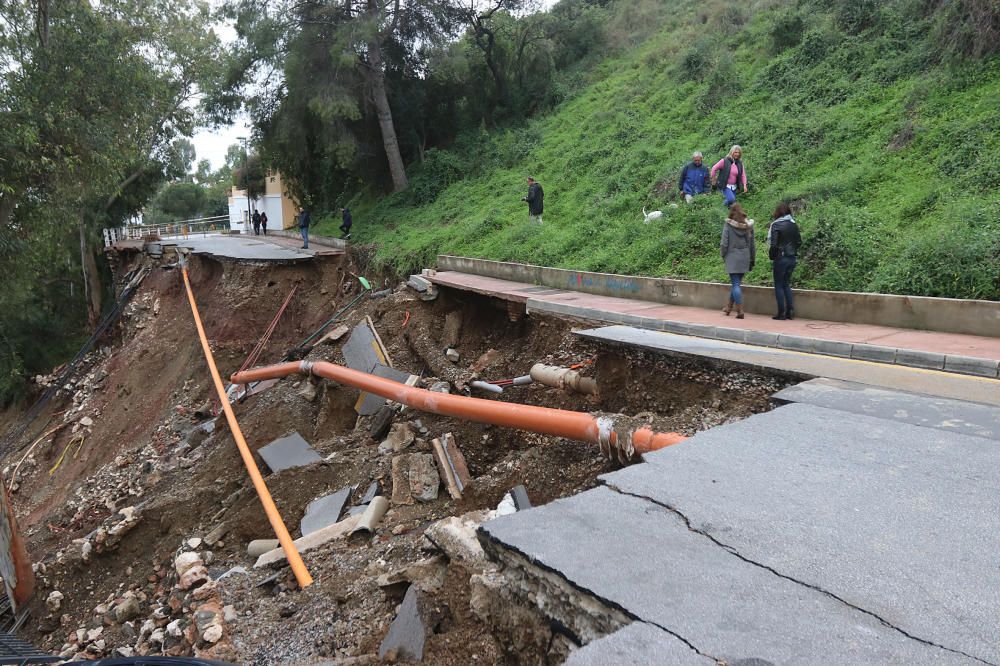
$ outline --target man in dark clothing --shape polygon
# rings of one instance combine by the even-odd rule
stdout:
[[[262,212],[260,218],[260,222],[262,234],[266,236],[267,225],[267,221],[268,221],[266,212]]]
[[[298,223],[303,240],[303,249],[308,249],[308,232],[310,224],[310,213],[301,206],[299,208]]]
[[[683,195],[687,203],[692,203],[695,195],[707,193],[710,187],[710,178],[708,170],[703,164],[703,156],[701,152],[695,152],[692,157],[692,161],[684,166],[681,173],[678,185],[680,193]]]
[[[352,217],[349,208],[344,207],[342,210],[342,223],[339,228],[341,230],[343,239],[350,239],[350,231],[352,224]]]
[[[259,211],[254,211],[252,218],[252,224],[255,236],[260,234],[261,219],[261,215]]]
[[[529,209],[529,221],[532,223],[542,224],[543,205],[543,200],[544,194],[541,185],[535,181],[534,177],[527,177],[528,187],[528,195],[521,200],[528,203]]]
[[[790,207],[785,203],[780,203],[774,214],[774,220],[769,230],[769,257],[773,263],[773,277],[778,313],[772,319],[781,320],[794,319],[794,310],[790,280],[797,263],[797,253],[801,243],[801,237],[799,229],[791,214]]]

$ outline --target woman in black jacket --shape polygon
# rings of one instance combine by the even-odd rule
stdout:
[[[774,286],[778,312],[772,319],[779,320],[790,320],[794,318],[794,310],[792,292],[790,285],[792,274],[797,264],[797,253],[802,241],[798,226],[792,217],[790,206],[784,202],[780,202],[773,213],[773,221],[768,233],[769,243],[769,257],[772,261]]]

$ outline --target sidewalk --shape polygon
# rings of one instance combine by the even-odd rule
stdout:
[[[1000,338],[904,329],[881,326],[812,320],[776,321],[767,316],[747,314],[745,319],[737,320],[734,315],[727,317],[719,310],[677,306],[632,299],[602,296],[445,270],[427,278],[436,284],[524,304],[528,312],[539,312],[597,322],[619,324],[686,335],[831,356],[993,378],[1000,376]]]

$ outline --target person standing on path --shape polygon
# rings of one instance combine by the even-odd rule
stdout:
[[[529,176],[527,179],[528,187],[528,195],[521,200],[528,203],[529,213],[529,222],[541,225],[542,221],[544,192],[540,184],[536,182],[534,178]]]
[[[252,224],[255,236],[260,235],[261,219],[261,215],[259,211],[254,211],[252,218]]]
[[[797,264],[797,253],[801,243],[801,235],[797,224],[792,217],[790,206],[785,202],[780,202],[775,210],[769,233],[769,257],[772,261],[774,285],[778,313],[772,319],[779,320],[794,320],[794,310],[792,292],[790,284],[792,274]]]
[[[733,145],[727,156],[714,165],[711,170],[711,183],[716,185],[723,194],[725,205],[729,208],[736,200],[737,189],[742,185],[742,193],[748,193],[747,179],[742,160],[742,148],[738,145]]]
[[[688,204],[692,203],[696,195],[703,194],[708,191],[710,184],[710,178],[708,170],[703,164],[703,156],[701,152],[695,152],[692,156],[692,160],[683,167],[678,184],[679,190]]]
[[[729,210],[728,217],[723,226],[720,248],[726,271],[730,276],[731,290],[728,302],[723,311],[727,317],[735,306],[737,319],[744,319],[743,301],[741,287],[742,280],[745,274],[753,270],[755,262],[755,243],[753,231],[754,220],[749,219],[738,203],[734,203]]]
[[[308,249],[308,242],[310,221],[310,213],[302,206],[299,207],[298,223],[303,240],[303,244],[302,249]]]
[[[342,233],[342,239],[350,239],[350,231],[353,223],[351,213],[348,207],[341,208],[342,216],[342,223],[339,228]]]
[[[268,220],[266,212],[262,212],[260,218],[260,223],[262,234],[266,236],[267,226],[267,222]]]

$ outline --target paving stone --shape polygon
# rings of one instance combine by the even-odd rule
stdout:
[[[951,372],[995,378],[997,377],[1000,370],[1000,361],[980,358],[957,355],[946,355],[944,370]]]
[[[257,451],[272,472],[276,472],[286,469],[322,462],[322,458],[296,431],[286,436],[275,440]]]
[[[1000,572],[997,568],[995,536],[1000,530],[996,499],[1000,490],[996,441],[859,414],[851,414],[806,404],[793,404],[728,425],[701,432],[683,443],[645,456],[646,463],[601,477],[607,484],[675,509],[686,517],[692,529],[707,533],[743,557],[865,609],[912,636],[994,663],[1000,662],[1000,641],[981,628],[995,625],[1000,613]]]
[[[943,370],[945,357],[943,354],[904,349],[896,349],[895,364],[928,369]]]
[[[775,394],[773,398],[778,401],[810,404],[851,413],[862,414],[945,431],[987,438],[1000,441],[1000,408],[968,402],[882,389],[861,384],[824,378],[818,378],[789,387]]]
[[[635,622],[611,634],[592,642],[570,653],[564,666],[607,666],[614,665],[645,666],[660,666],[667,664],[678,666],[711,666],[717,663],[706,657],[699,655],[679,639],[652,625],[642,622]]]
[[[886,363],[895,363],[896,353],[895,348],[855,343],[852,347],[851,358],[859,360],[865,360],[873,362]]]
[[[338,522],[343,509],[353,490],[352,486],[347,486],[332,494],[315,499],[306,506],[305,513],[300,523],[300,531],[303,536]]]
[[[379,648],[379,659],[389,658],[395,661],[422,661],[424,646],[426,638],[426,628],[420,614],[419,601],[419,592],[416,585],[411,585],[408,589],[399,610]]]
[[[642,621],[662,627],[710,657],[733,665],[744,659],[762,659],[775,664],[970,664],[974,661],[907,637],[876,619],[820,591],[777,575],[744,559],[689,528],[676,513],[645,498],[628,496],[603,487],[490,521],[480,527],[480,539],[490,543],[490,550],[511,549],[546,571],[553,571],[575,586]],[[640,464],[627,469],[647,468],[664,477],[665,465]],[[713,494],[703,492],[698,499],[708,510],[715,505]],[[776,473],[783,473],[783,459],[773,466]],[[686,443],[665,449],[696,448]]]

